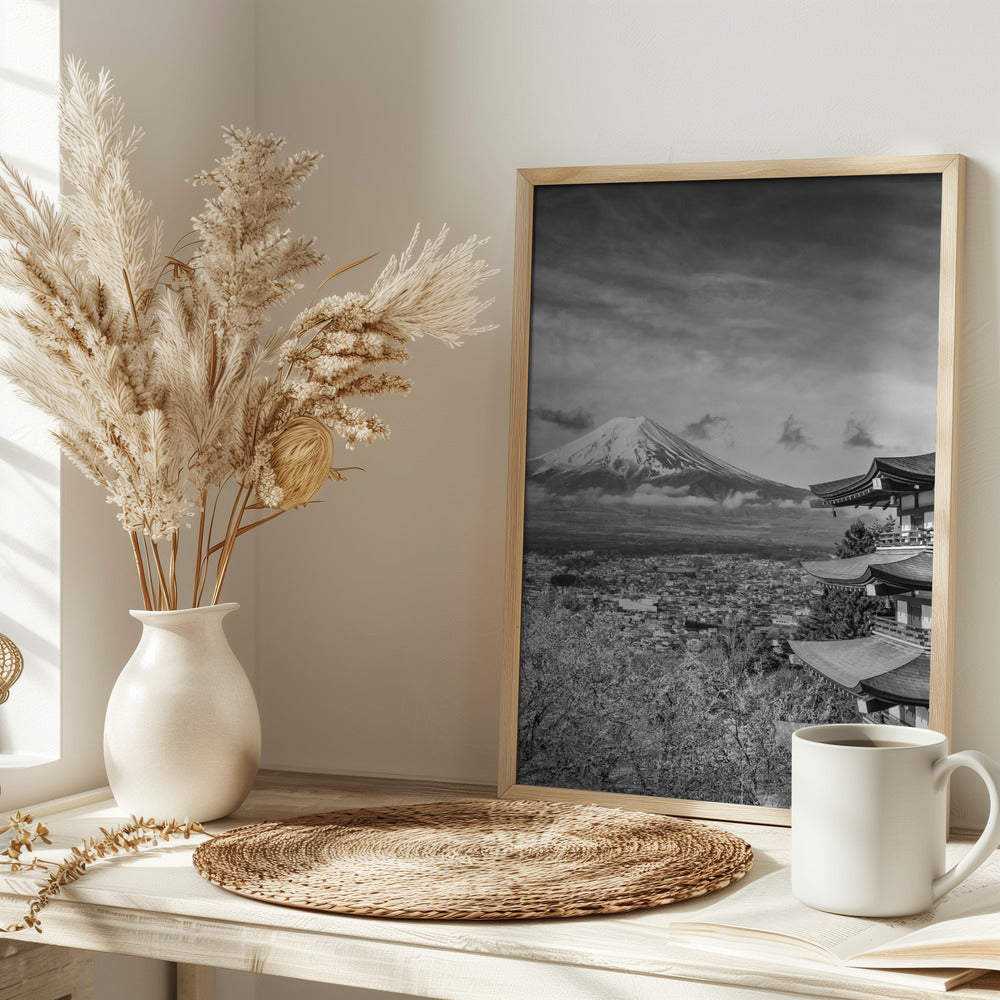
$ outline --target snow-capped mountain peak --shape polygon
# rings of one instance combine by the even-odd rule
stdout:
[[[606,492],[629,493],[646,484],[720,500],[736,492],[755,493],[762,499],[803,499],[808,491],[773,482],[719,460],[663,427],[649,416],[615,417],[579,438],[529,460],[527,464],[527,478],[557,493],[572,493],[595,488]]]

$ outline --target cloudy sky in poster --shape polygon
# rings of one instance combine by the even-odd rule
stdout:
[[[717,457],[764,477],[799,486],[865,471],[874,455],[908,455],[934,450],[940,211],[941,187],[939,175],[553,186],[535,187],[528,454],[530,458],[581,435],[612,417],[644,414]]]

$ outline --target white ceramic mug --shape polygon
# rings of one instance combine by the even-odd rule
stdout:
[[[931,730],[885,725],[845,724],[816,726],[797,730],[792,737],[792,893],[797,899],[813,907],[837,913],[871,917],[902,916],[922,912],[979,867],[1000,844],[1000,765],[982,753],[968,750],[949,755],[945,735]],[[981,837],[952,869],[944,871],[947,828],[947,785],[952,771],[967,766],[982,776],[990,795],[990,816]]]

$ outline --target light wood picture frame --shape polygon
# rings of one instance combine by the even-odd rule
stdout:
[[[526,169],[517,172],[515,265],[499,795],[508,797],[596,803],[684,816],[788,824],[789,735],[797,726],[826,721],[872,721],[929,726],[950,735],[955,567],[951,552],[956,488],[958,331],[960,322],[965,163],[961,155]]]

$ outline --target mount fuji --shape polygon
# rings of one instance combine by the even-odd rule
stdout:
[[[799,502],[810,496],[810,492],[758,476],[717,459],[664,428],[649,417],[616,417],[583,436],[528,461],[526,471],[528,480],[560,496],[595,489],[608,494],[628,495],[643,487],[661,490],[668,495],[703,497],[721,502],[736,494],[752,494],[756,502],[787,500]]]

